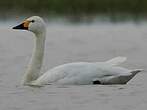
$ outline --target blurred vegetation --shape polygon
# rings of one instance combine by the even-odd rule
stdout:
[[[16,14],[24,14],[22,15],[31,14],[36,14],[49,16],[50,15],[69,15],[73,16],[82,15],[86,16],[89,15],[108,14],[108,15],[123,14],[145,15],[147,14],[147,0],[1,0],[0,3],[0,10],[1,14],[0,16],[2,16],[2,14],[5,16]]]

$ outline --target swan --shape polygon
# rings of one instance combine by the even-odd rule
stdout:
[[[35,35],[35,46],[30,63],[29,64],[22,81],[23,85],[34,86],[41,86],[53,84],[63,84],[80,85],[101,84],[105,85],[110,84],[125,84],[130,80],[138,73],[142,71],[142,69],[140,69],[130,70],[119,66],[117,66],[125,61],[126,61],[126,57],[117,57],[107,61],[103,62],[77,62],[64,64],[53,68],[46,72],[42,75],[39,75],[43,61],[44,52],[44,48],[46,35],[46,28],[44,20],[41,17],[37,16],[33,16],[25,20],[20,24],[12,28],[14,29],[27,30],[33,32]]]

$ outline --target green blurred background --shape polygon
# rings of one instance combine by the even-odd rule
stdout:
[[[105,16],[120,18],[124,19],[130,17],[131,15],[133,19],[146,18],[147,13],[147,0],[1,0],[0,3],[0,18],[9,18],[10,16],[14,17],[16,16],[37,15],[49,17],[50,16],[62,16],[72,18],[77,18],[86,17],[91,19],[96,16],[103,15],[107,15]],[[120,16],[122,17],[117,17]]]

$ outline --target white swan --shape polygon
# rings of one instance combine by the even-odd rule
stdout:
[[[42,75],[40,77],[39,75],[42,64],[43,57],[44,53],[44,48],[46,33],[46,28],[43,19],[37,16],[34,16],[27,19],[21,24],[15,27],[12,28],[15,29],[19,29],[28,30],[34,33],[36,42],[31,61],[28,67],[24,77],[23,80],[23,84],[26,85],[32,85],[39,86],[51,84],[125,84],[131,79],[138,73],[142,71],[142,69],[130,70],[117,66],[119,64],[125,61],[127,59],[124,57],[117,57],[111,60],[104,62],[96,62],[92,63],[84,62],[80,62],[65,64],[56,67],[48,71]]]

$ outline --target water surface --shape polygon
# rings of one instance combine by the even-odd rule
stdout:
[[[3,110],[48,110],[88,110],[92,109],[109,110],[146,110],[147,106],[147,75],[145,71],[139,74],[134,78],[126,85],[111,85],[107,86],[97,85],[90,85],[70,86],[52,85],[40,88],[24,87],[20,84],[23,75],[26,68],[32,52],[34,41],[33,34],[29,32],[12,30],[11,27],[17,24],[13,22],[9,22],[6,26],[5,22],[1,24],[0,29],[0,92],[0,109]],[[147,23],[145,22],[136,23],[132,22],[122,22],[117,23],[103,22],[99,22],[80,24],[70,24],[58,23],[52,22],[54,23],[48,23],[44,63],[42,70],[42,73],[55,66],[66,63],[80,61],[86,61],[90,62],[105,61],[114,57],[119,56],[124,56],[128,57],[128,61],[121,65],[131,69],[139,68],[146,69],[147,67],[146,56],[147,58]]]

